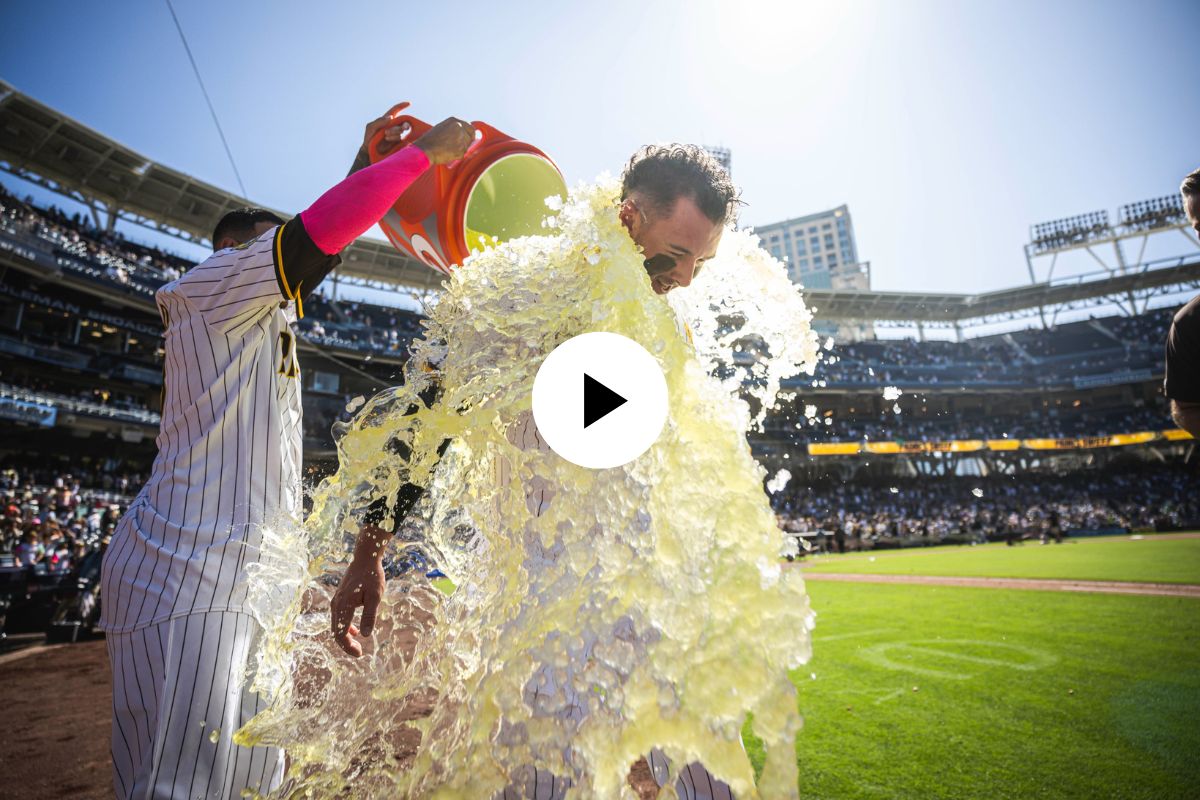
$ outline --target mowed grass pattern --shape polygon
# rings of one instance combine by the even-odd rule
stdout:
[[[855,798],[1196,798],[1200,793],[1200,602],[1194,599],[923,586],[825,583],[813,582],[807,585],[818,616],[812,662],[794,675],[805,725],[797,740],[801,797],[836,800]],[[994,574],[983,568],[971,574]]]
[[[1062,544],[1040,544],[1034,541],[1010,547],[1002,544],[975,546],[949,546],[810,557],[802,567],[806,573],[833,572],[849,573],[1085,580],[1100,580],[1200,584],[1200,538],[1176,538],[1168,536],[1135,540],[1125,537],[1068,539]]]

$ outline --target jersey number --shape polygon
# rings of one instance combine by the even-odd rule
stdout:
[[[281,359],[278,374],[291,378],[298,378],[299,371],[298,364],[294,350],[294,338],[290,331],[281,331],[280,336]]]

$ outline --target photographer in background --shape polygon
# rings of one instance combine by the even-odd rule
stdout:
[[[1165,363],[1164,393],[1169,400],[1172,418],[1179,426],[1200,440],[1200,294],[1187,304],[1175,315],[1167,337]],[[1187,175],[1180,186],[1185,213],[1193,229],[1200,235],[1200,168]]]

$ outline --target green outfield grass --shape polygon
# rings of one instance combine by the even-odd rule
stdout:
[[[794,675],[805,726],[797,740],[801,797],[843,800],[854,798],[1143,798],[1159,800],[1200,796],[1200,599],[964,588],[811,582],[808,587],[818,617],[812,662]],[[1111,571],[1060,571],[1043,574],[1120,578]],[[1011,558],[1008,553],[983,550],[979,557]],[[980,567],[968,574],[1010,574]],[[1062,550],[1083,555],[1087,548],[1063,546]],[[1120,545],[1096,543],[1095,550]]]
[[[803,566],[805,572],[840,572],[874,574],[903,574],[937,576],[971,576],[1086,580],[1105,580],[1200,584],[1200,539],[1167,537],[1131,540],[1127,537],[1069,539],[1062,544],[1041,545],[1034,541],[1011,547],[1001,544],[977,546],[949,546],[810,557]]]

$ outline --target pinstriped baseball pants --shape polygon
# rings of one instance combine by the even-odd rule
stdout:
[[[266,705],[244,685],[244,673],[258,627],[253,618],[243,613],[217,611],[193,614],[123,633],[106,634],[113,677],[112,759],[116,797],[127,800],[199,800],[203,798],[240,798],[244,789],[264,793],[279,784],[283,771],[282,751],[266,747],[245,748],[233,744],[232,734]]]

